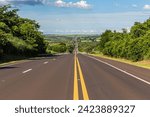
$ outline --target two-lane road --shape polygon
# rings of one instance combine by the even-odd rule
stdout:
[[[86,100],[91,99],[89,100],[97,99],[95,100],[104,99],[150,99],[150,70],[145,69],[106,59],[99,58],[93,57],[86,55],[79,54],[76,56],[73,54],[67,54],[63,55],[51,57],[35,59],[20,63],[4,67],[0,67],[0,99],[31,99],[29,100],[36,99],[51,100],[55,99],[66,100],[70,100],[74,99],[75,100],[82,99]]]

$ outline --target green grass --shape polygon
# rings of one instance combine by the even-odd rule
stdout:
[[[28,57],[20,56],[10,55],[6,55],[0,58],[0,66],[11,65],[17,63],[23,62],[27,60],[28,59],[30,58]]]
[[[125,63],[136,66],[148,69],[150,69],[150,60],[146,60],[135,62],[133,62],[129,60],[118,58],[114,58],[107,56],[106,56],[102,54],[89,54],[91,55],[99,57],[108,59],[117,61]]]

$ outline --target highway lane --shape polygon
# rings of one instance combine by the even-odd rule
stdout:
[[[86,100],[117,99],[150,99],[150,86],[149,84],[135,78],[132,76],[137,76],[145,81],[150,82],[150,70],[145,69],[126,64],[110,60],[97,57],[91,58],[91,56],[79,54],[75,56],[76,55],[70,54],[55,56],[51,57],[39,58],[34,59],[20,63],[4,67],[0,67],[0,99],[4,99],[35,100],[73,100],[71,99],[78,100],[82,100],[82,99]],[[119,70],[120,69],[127,72],[127,74]],[[114,66],[118,69],[111,67],[110,65]]]
[[[73,61],[74,56],[70,54],[71,55],[65,55],[49,58],[33,60],[28,62],[23,63],[10,66],[0,70],[0,81],[1,79],[0,88],[0,99],[40,99],[38,100],[47,99],[62,99],[64,100],[73,98],[72,91],[73,93]],[[27,70],[29,69],[33,69],[31,71],[24,73],[22,72]]]
[[[99,60],[107,63],[117,67],[118,68],[122,70],[127,71],[127,72],[132,74],[136,76],[136,75],[141,78],[149,82],[150,82],[150,70],[149,69],[141,68],[143,67],[138,67],[128,64],[116,61],[108,59],[98,57],[94,57],[94,58],[99,59]]]
[[[106,64],[105,64],[90,57],[88,57],[84,55],[79,54],[78,57],[81,64],[88,92],[90,99],[108,99],[110,100],[115,99],[113,100],[119,99],[117,100],[126,99],[150,99],[150,85],[135,78],[118,70],[111,67]],[[140,70],[142,69],[140,68],[133,66],[131,66],[126,64],[127,67],[130,68],[125,70],[130,72],[131,72],[131,68],[134,72],[135,69]],[[143,69],[135,75],[140,76],[141,76],[142,70],[143,72],[148,73],[142,78],[144,79],[146,75],[149,75],[150,71],[150,70]],[[116,62],[112,64],[115,65],[117,67],[126,66],[122,63],[123,64]],[[108,60],[107,60],[110,64],[114,61]],[[125,67],[123,67],[124,71],[125,69]],[[102,59],[104,60],[106,61],[106,59]]]

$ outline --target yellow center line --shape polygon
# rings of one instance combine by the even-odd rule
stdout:
[[[79,100],[78,87],[77,73],[77,65],[76,56],[75,54],[74,61],[74,94],[73,99],[75,100]]]
[[[79,100],[79,93],[78,89],[79,91],[78,84],[78,77],[77,73],[79,70],[79,74],[81,85],[83,97],[84,100],[89,100],[89,98],[87,90],[84,79],[81,67],[77,56],[76,55],[75,53],[74,60],[74,90],[73,94],[74,92],[73,97],[74,100]],[[77,69],[78,67],[78,71]]]
[[[77,59],[77,63],[79,70],[79,74],[81,82],[82,91],[83,95],[83,99],[85,100],[89,100],[89,98],[87,90],[84,79],[82,71],[80,65],[78,58]]]

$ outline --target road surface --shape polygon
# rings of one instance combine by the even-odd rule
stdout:
[[[145,69],[119,62],[102,58],[94,57],[88,55],[76,54],[78,55],[70,54],[64,54],[66,55],[61,55],[50,57],[30,59],[30,60],[12,65],[0,67],[0,99],[3,100],[63,100],[110,100],[139,99],[141,100],[146,99],[150,99],[150,70]]]

